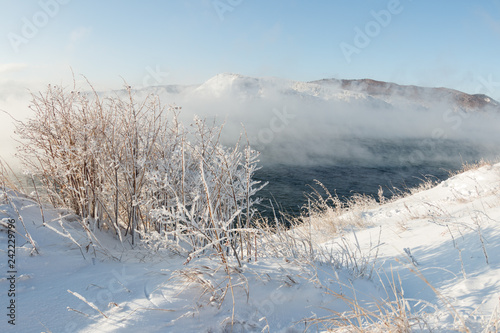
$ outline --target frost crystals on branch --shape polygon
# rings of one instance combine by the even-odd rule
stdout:
[[[74,91],[68,92],[60,87],[49,85],[45,94],[33,95],[31,108],[35,113],[30,120],[16,124],[21,138],[19,155],[27,168],[43,185],[51,204],[57,207],[67,207],[83,217],[84,228],[93,232],[97,229],[110,230],[120,237],[130,235],[132,244],[136,243],[137,232],[143,241],[156,243],[156,247],[166,245],[193,256],[214,250],[223,260],[230,252],[240,262],[246,253],[250,256],[252,247],[250,230],[254,211],[253,206],[260,201],[253,196],[264,186],[252,179],[258,163],[258,153],[252,150],[248,144],[242,149],[238,143],[233,147],[224,147],[220,142],[222,127],[197,118],[187,130],[179,121],[179,107],[164,107],[157,96],[150,95],[142,101],[135,100],[133,91],[128,86],[126,95],[104,98],[94,90],[88,93]]]

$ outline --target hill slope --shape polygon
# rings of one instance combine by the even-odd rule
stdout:
[[[273,257],[263,249],[257,261],[246,263],[240,269],[232,262],[231,290],[228,286],[228,276],[216,260],[201,258],[189,262],[167,250],[153,250],[146,245],[133,249],[108,234],[98,234],[94,244],[85,244],[85,232],[80,229],[75,216],[57,217],[66,212],[45,207],[43,218],[58,234],[43,225],[39,207],[33,199],[8,192],[2,203],[2,231],[0,235],[4,260],[0,261],[0,269],[3,273],[0,283],[4,312],[11,299],[15,299],[15,326],[8,324],[6,316],[0,321],[1,332],[134,332],[138,331],[159,332],[258,332],[302,332],[306,327],[315,332],[331,326],[332,315],[343,313],[346,319],[354,303],[360,309],[376,311],[375,303],[386,309],[385,322],[366,321],[367,331],[388,330],[388,324],[395,325],[403,318],[413,330],[449,332],[466,329],[476,332],[499,326],[500,258],[497,254],[500,248],[500,164],[486,166],[457,175],[432,188],[390,203],[366,207],[341,214],[337,219],[354,220],[366,227],[346,230],[338,234],[329,233],[332,227],[327,215],[311,219],[312,225],[304,225],[318,258],[323,258],[322,263],[295,256]],[[7,298],[7,291],[13,286],[7,275],[8,218],[13,219],[17,228],[15,260],[15,297]],[[23,222],[36,243],[40,254],[31,256],[32,246],[24,238]],[[71,235],[72,239],[60,235]]]
[[[285,98],[293,96],[304,98],[318,99],[330,101],[345,101],[350,102],[358,100],[363,100],[368,103],[367,107],[372,106],[389,105],[396,107],[409,102],[417,106],[428,108],[436,105],[447,106],[453,109],[468,111],[486,111],[491,110],[500,111],[500,103],[483,94],[470,94],[447,88],[437,88],[401,85],[394,83],[369,79],[353,80],[325,79],[308,82],[303,82],[271,77],[258,78],[229,73],[223,73],[215,76],[200,85],[182,86],[174,85],[143,88],[142,91],[159,93],[182,100],[188,100],[194,98],[226,98],[231,97],[243,100],[254,99],[272,99],[278,96]]]

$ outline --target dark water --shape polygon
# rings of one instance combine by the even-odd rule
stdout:
[[[302,206],[307,203],[306,193],[312,193],[311,185],[321,193],[325,193],[319,186],[315,184],[315,180],[321,182],[332,194],[336,193],[340,199],[346,199],[355,194],[366,194],[376,198],[380,186],[384,190],[384,197],[390,197],[399,191],[405,192],[409,189],[417,186],[427,179],[437,181],[444,180],[449,177],[450,173],[461,169],[464,163],[473,163],[483,158],[492,158],[497,152],[467,142],[449,141],[441,140],[430,145],[428,141],[422,144],[422,140],[390,141],[365,140],[356,142],[358,146],[362,148],[368,158],[355,157],[348,159],[339,160],[332,156],[312,156],[308,165],[295,165],[291,163],[267,163],[264,155],[261,171],[256,172],[255,179],[270,183],[258,193],[263,200],[263,204],[259,209],[264,216],[272,216],[269,200],[279,210],[298,215]]]
[[[269,200],[273,202],[274,207],[279,206],[279,210],[294,214],[298,214],[302,205],[307,204],[306,193],[311,193],[313,188],[318,189],[320,193],[324,193],[320,186],[316,184],[315,180],[321,182],[332,194],[336,193],[341,199],[346,199],[355,194],[364,194],[373,196],[377,198],[380,185],[382,187],[385,197],[391,197],[396,191],[404,191],[417,186],[426,179],[437,180],[443,180],[447,178],[450,171],[458,170],[458,166],[448,165],[420,165],[410,166],[404,169],[392,166],[379,166],[373,167],[352,164],[354,165],[309,166],[273,165],[268,167],[264,167],[256,173],[255,179],[270,182],[267,186],[259,192],[259,196],[263,198],[264,204],[260,208],[266,216],[270,213]]]

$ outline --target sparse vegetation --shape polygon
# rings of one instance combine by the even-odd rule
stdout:
[[[249,144],[226,147],[220,144],[221,126],[196,118],[188,128],[179,121],[179,107],[164,107],[155,95],[138,102],[131,88],[126,89],[127,98],[103,97],[95,91],[85,93],[49,85],[46,93],[32,96],[33,118],[16,124],[20,139],[19,155],[28,171],[27,175],[34,189],[30,203],[38,207],[44,226],[69,239],[78,246],[82,254],[89,249],[113,257],[95,234],[102,232],[114,235],[122,245],[155,254],[164,249],[182,258],[185,265],[200,258],[206,260],[202,266],[191,265],[172,271],[168,281],[181,286],[179,293],[195,290],[198,294],[191,315],[206,305],[221,310],[231,297],[230,309],[221,325],[229,332],[235,327],[270,330],[267,313],[254,321],[240,320],[236,311],[239,303],[248,303],[252,293],[249,276],[265,285],[273,280],[279,282],[278,288],[295,288],[305,281],[321,289],[332,302],[344,302],[348,311],[331,310],[331,315],[322,317],[313,316],[297,321],[306,330],[323,329],[333,332],[389,332],[431,331],[435,328],[428,318],[440,310],[436,304],[406,296],[398,270],[382,276],[379,264],[379,250],[382,245],[382,225],[377,230],[378,238],[360,244],[357,233],[373,226],[373,218],[384,204],[400,214],[398,234],[411,229],[411,222],[425,219],[444,228],[442,235],[450,235],[453,248],[457,250],[463,280],[467,278],[465,260],[462,229],[476,233],[486,265],[491,264],[484,224],[490,220],[482,201],[483,214],[471,213],[473,224],[457,223],[458,218],[437,203],[423,201],[413,205],[403,202],[406,197],[433,188],[437,182],[428,176],[418,188],[404,191],[393,189],[392,199],[386,198],[381,187],[377,198],[357,194],[342,200],[317,181],[301,214],[292,216],[277,212],[272,220],[260,216],[255,207],[261,201],[255,196],[264,185],[252,179],[258,167],[258,154]],[[425,283],[435,294],[460,331],[471,331],[465,317],[426,279],[409,247],[404,248],[408,262],[401,265]],[[38,246],[25,227],[21,212],[17,208],[6,180],[7,169],[3,166],[3,203],[17,215],[26,232],[26,238],[36,254]],[[279,277],[254,271],[245,264],[267,260],[281,261]],[[359,280],[377,283],[385,295],[378,299],[368,299],[373,295],[364,295],[353,285]],[[95,310],[106,320],[110,319],[107,312],[78,292],[67,291]],[[498,330],[498,307],[487,321],[484,332]],[[45,218],[44,199],[60,211],[58,218]],[[80,239],[73,237],[76,228],[65,228],[70,218],[78,222]],[[140,307],[129,311],[128,317],[139,310],[177,311],[173,309]],[[463,167],[467,170],[485,165],[485,161]],[[326,279],[320,268],[323,264],[331,274]],[[451,191],[457,202],[467,205],[470,201],[460,201],[455,192]],[[74,312],[91,316],[76,309],[69,308]],[[88,244],[80,244],[83,237]],[[291,273],[290,266],[298,271]],[[346,274],[341,279],[338,272]]]
[[[238,144],[232,148],[223,147],[218,140],[223,127],[196,118],[189,129],[179,122],[177,107],[164,108],[157,96],[150,95],[144,101],[136,101],[131,88],[127,87],[127,98],[109,97],[103,98],[96,92],[66,91],[63,87],[49,86],[45,94],[33,95],[32,105],[33,116],[25,122],[17,122],[17,130],[21,138],[19,156],[35,181],[42,183],[46,199],[55,207],[65,207],[81,217],[82,226],[90,233],[100,230],[107,230],[116,234],[119,238],[129,235],[132,246],[137,242],[136,233],[145,241],[162,241],[185,251],[188,259],[214,249],[225,263],[227,253],[231,253],[238,261],[252,253],[252,233],[248,233],[254,212],[253,206],[259,199],[253,197],[262,186],[252,178],[257,167],[258,153],[248,145],[241,150]]]

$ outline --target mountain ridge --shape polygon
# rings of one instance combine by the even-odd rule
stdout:
[[[364,100],[375,107],[383,106],[388,104],[394,106],[404,106],[409,103],[427,109],[435,105],[448,105],[456,111],[482,111],[493,110],[500,113],[500,103],[494,99],[484,94],[470,94],[454,89],[443,87],[428,87],[412,85],[403,85],[392,82],[382,81],[367,78],[363,79],[346,79],[326,78],[307,82],[275,77],[254,77],[231,73],[220,73],[200,84],[184,85],[164,85],[141,88],[140,91],[161,92],[171,96],[176,96],[188,98],[222,98],[231,96],[240,98],[244,100],[251,98],[265,99],[275,96],[281,97],[285,96],[296,96],[302,99],[306,98],[319,99],[328,101],[333,100],[348,102]]]
[[[413,100],[417,100],[426,96],[436,98],[440,96],[448,98],[452,102],[456,103],[466,109],[482,109],[486,107],[499,107],[500,103],[485,94],[470,94],[454,89],[443,87],[428,87],[412,85],[403,85],[391,82],[380,81],[367,78],[363,79],[323,79],[310,82],[322,85],[337,84],[344,90],[363,92],[372,96],[388,96],[398,94]]]

